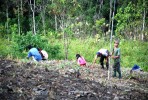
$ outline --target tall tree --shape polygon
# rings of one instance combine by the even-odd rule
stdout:
[[[111,15],[112,15],[110,19],[111,20],[111,24],[110,27],[111,25],[110,29],[111,27],[110,40],[110,49],[112,52],[112,37],[113,33],[114,21],[114,17],[116,6],[115,8],[116,0],[114,0],[113,3],[113,11]],[[112,74],[112,67],[109,67],[108,74],[108,80]],[[109,61],[109,62],[111,66],[111,57]],[[111,4],[110,6],[112,7],[112,0],[111,1],[110,0]],[[112,11],[112,10],[111,9],[111,11]]]
[[[36,4],[35,6],[36,2],[35,1],[37,0],[29,0],[29,2],[30,8],[32,12],[32,16],[33,28],[33,34],[36,35],[36,29],[35,16],[35,12]]]
[[[46,33],[46,23],[45,22],[46,18],[45,13],[46,15],[46,9],[48,4],[48,0],[38,0],[37,3],[38,8],[37,9],[37,13],[40,13],[42,21],[42,27],[44,36]]]

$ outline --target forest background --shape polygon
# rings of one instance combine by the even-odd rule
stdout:
[[[87,62],[92,62],[95,55],[97,51],[101,48],[105,48],[111,51],[113,47],[113,42],[116,38],[120,40],[121,56],[121,66],[131,68],[135,64],[139,65],[143,70],[148,71],[148,0],[0,0],[0,57],[6,58],[17,59],[25,59],[27,55],[26,47],[30,44],[36,47],[42,48],[48,52],[49,56],[49,60],[55,59],[58,60],[64,59],[71,60],[75,60],[75,54],[79,53],[84,56]]]

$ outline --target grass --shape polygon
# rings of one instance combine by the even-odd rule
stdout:
[[[119,47],[121,50],[121,67],[132,68],[134,65],[135,64],[139,65],[143,70],[148,71],[148,64],[147,60],[148,56],[148,42],[135,41],[125,40],[120,40],[120,44]],[[78,52],[82,57],[83,55],[87,62],[92,62],[97,51],[101,48],[105,48],[111,51],[110,48],[110,41],[101,40],[99,41],[94,40],[96,39],[91,38],[88,38],[84,39],[75,39],[71,40],[69,46],[68,59],[71,60],[75,60],[75,56]],[[61,50],[61,54],[64,54],[64,49],[63,42],[60,42]],[[113,42],[112,44],[112,49],[113,47]],[[65,56],[63,55],[62,55],[63,57]],[[99,59],[98,62],[99,64]]]
[[[144,71],[148,71],[148,42],[135,41],[129,40],[120,40],[120,44],[119,46],[121,50],[121,67],[132,68],[133,65],[135,64],[139,65]],[[86,60],[86,61],[91,63],[93,60],[96,53],[99,49],[104,48],[108,49],[110,52],[110,41],[106,41],[102,39],[103,40],[96,41],[96,39],[95,38],[85,37],[85,39],[70,39],[68,46],[68,60],[76,60],[75,55],[78,53],[83,56]],[[14,55],[15,52],[15,57],[18,58],[24,57],[24,54],[27,54],[27,52],[19,53],[17,51],[13,52],[11,46],[13,44],[6,42],[6,40],[1,39],[0,42],[0,56],[7,56]],[[64,47],[65,47],[62,39],[52,39],[51,42],[50,41],[48,42],[52,44],[50,45],[59,45],[60,47],[60,54],[57,55],[56,59],[59,60],[65,59],[65,54]],[[9,47],[8,46],[4,46],[7,44],[6,43],[8,43]],[[51,59],[53,59],[49,57],[49,61]],[[112,42],[112,46],[113,48],[113,44]],[[98,62],[96,63],[99,63],[99,59]],[[48,49],[47,51],[49,51]]]

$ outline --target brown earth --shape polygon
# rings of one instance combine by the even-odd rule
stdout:
[[[0,100],[148,100],[148,73],[146,72],[135,73],[133,76],[130,76],[129,71],[129,69],[122,69],[122,79],[115,78],[109,77],[108,81],[107,74],[107,70],[103,69],[102,70],[98,64],[94,65],[94,68],[86,67],[78,67],[74,61],[70,61],[62,60],[58,61],[56,60],[40,62],[41,63],[35,63],[23,61],[15,61],[3,59],[0,59]],[[90,66],[90,64],[87,65]]]

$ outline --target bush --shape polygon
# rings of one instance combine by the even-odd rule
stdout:
[[[9,47],[11,43],[10,42],[6,40],[1,38],[0,41],[0,57],[7,57],[7,56],[10,51]]]
[[[17,52],[12,52],[13,56],[17,55],[18,56],[25,57],[23,56],[27,54],[27,53],[23,51],[26,51],[26,47],[29,45],[31,45],[35,47],[41,48],[47,51],[50,57],[54,57],[53,58],[57,56],[60,51],[59,49],[60,49],[58,45],[50,45],[50,43],[49,43],[47,38],[44,36],[37,34],[38,35],[33,35],[32,32],[29,32],[25,35],[18,35],[14,34],[11,36],[13,36],[12,40],[14,44],[12,47],[13,47],[14,51],[15,51]]]

